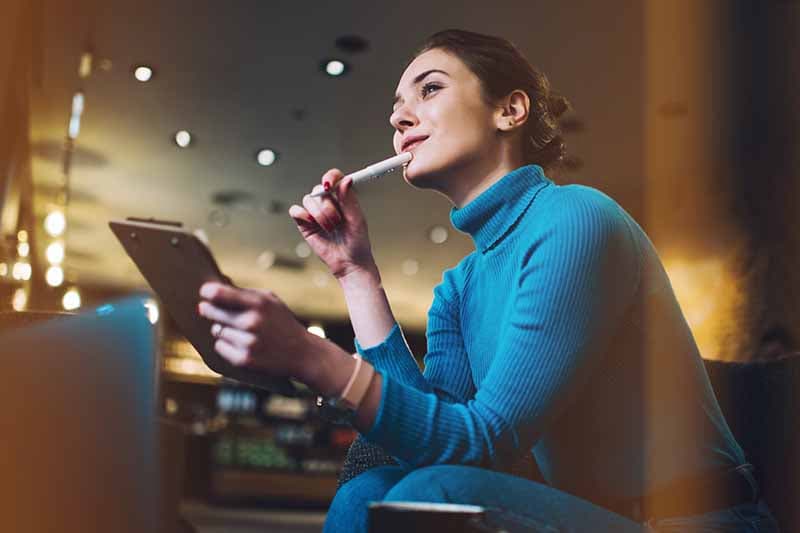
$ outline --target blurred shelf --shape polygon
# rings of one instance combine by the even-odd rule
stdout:
[[[212,496],[216,499],[228,501],[249,500],[287,502],[303,505],[328,505],[336,492],[337,484],[337,475],[323,474],[255,471],[228,469],[215,469],[211,471],[210,487]]]

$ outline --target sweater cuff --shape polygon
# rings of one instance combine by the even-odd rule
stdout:
[[[380,344],[365,349],[359,344],[358,340],[354,338],[354,344],[360,356],[372,364],[377,370],[402,382],[424,390],[430,390],[429,386],[425,380],[402,333],[399,324],[395,323],[388,335]]]
[[[419,460],[419,451],[418,447],[423,438],[419,433],[420,427],[425,425],[419,423],[419,418],[424,417],[425,409],[417,403],[419,391],[409,388],[383,374],[381,390],[381,399],[375,418],[371,427],[363,436],[369,441],[380,446],[394,457],[402,467],[409,468],[415,466],[412,458]],[[414,414],[410,417],[407,412],[402,412],[407,408],[406,400],[411,401],[411,410]]]

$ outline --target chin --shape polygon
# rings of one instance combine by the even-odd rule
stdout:
[[[403,178],[408,184],[416,188],[423,189],[436,189],[437,178],[440,174],[437,172],[429,170],[424,167],[420,168],[414,167],[413,162],[403,169]]]

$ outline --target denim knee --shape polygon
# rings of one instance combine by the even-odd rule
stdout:
[[[370,501],[380,501],[398,479],[406,473],[396,466],[384,466],[371,469],[350,480],[339,488],[328,510],[324,529],[324,533],[332,533],[362,531],[366,531],[367,515],[367,506]]]
[[[459,468],[452,465],[435,465],[417,469],[409,473],[398,482],[386,495],[383,501],[420,501],[438,503],[451,503],[448,493],[447,486],[453,483],[458,483],[461,476]]]

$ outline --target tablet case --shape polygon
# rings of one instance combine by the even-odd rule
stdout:
[[[156,292],[178,329],[197,350],[208,367],[218,373],[245,383],[289,396],[297,396],[302,388],[288,379],[275,378],[259,372],[234,366],[218,354],[214,348],[216,340],[210,333],[212,322],[198,314],[197,307],[200,300],[199,289],[206,281],[219,281],[232,285],[231,280],[221,272],[210,251],[204,243],[190,232],[180,227],[181,223],[138,219],[129,219],[125,221],[111,220],[109,226],[151,287]]]

